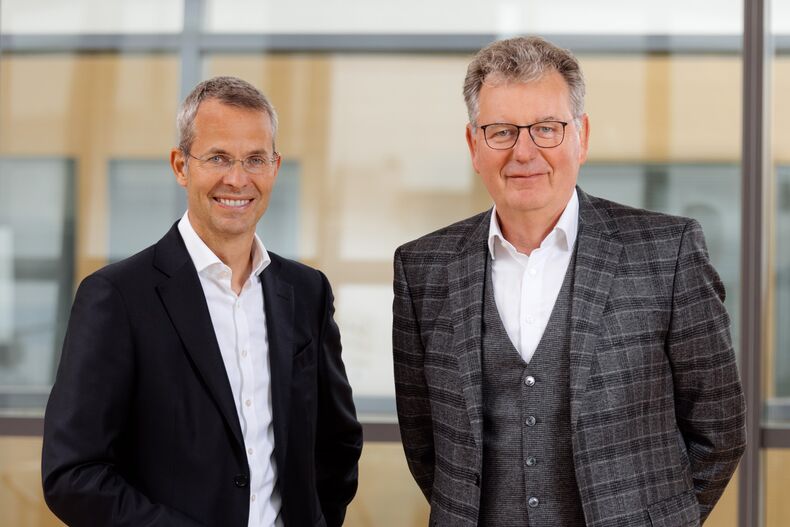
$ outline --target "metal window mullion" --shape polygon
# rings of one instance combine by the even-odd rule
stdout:
[[[743,68],[742,163],[741,289],[740,365],[747,406],[747,448],[740,465],[738,523],[739,527],[756,527],[762,525],[762,464],[761,425],[762,415],[763,303],[766,296],[764,267],[766,263],[763,215],[766,203],[764,196],[765,183],[766,139],[764,114],[765,106],[765,37],[766,25],[765,0],[744,0]]]
[[[184,0],[184,14],[180,48],[181,64],[180,101],[185,98],[202,77],[200,40],[205,9],[205,0]]]

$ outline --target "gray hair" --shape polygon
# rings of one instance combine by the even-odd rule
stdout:
[[[584,111],[585,82],[579,63],[570,51],[556,46],[540,37],[516,37],[491,43],[477,53],[468,67],[464,83],[463,92],[469,116],[469,122],[476,128],[479,109],[479,94],[484,83],[515,82],[531,82],[541,79],[547,72],[556,71],[563,77],[569,87],[571,108],[574,120],[578,122]]]
[[[200,104],[205,101],[214,99],[231,106],[265,112],[269,117],[272,129],[273,148],[278,126],[278,120],[276,111],[265,95],[251,84],[237,77],[225,76],[218,76],[199,83],[186,98],[181,105],[177,117],[178,141],[179,149],[185,154],[189,153],[195,137],[194,122]]]

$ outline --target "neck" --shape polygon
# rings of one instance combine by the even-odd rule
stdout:
[[[522,213],[496,209],[497,216],[500,228],[505,239],[513,245],[517,251],[523,254],[530,255],[533,250],[537,249],[556,225],[563,212],[564,208],[548,213],[544,211],[528,212]]]
[[[228,237],[219,238],[208,236],[204,236],[200,233],[197,233],[201,238],[217,257],[231,269],[232,275],[231,286],[234,292],[238,295],[252,272],[252,250],[254,237],[254,233]]]

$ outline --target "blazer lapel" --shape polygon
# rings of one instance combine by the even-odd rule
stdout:
[[[202,378],[239,445],[243,445],[242,434],[232,393],[199,278],[181,237],[176,224],[156,246],[154,265],[169,277],[156,287],[159,296],[197,371]]]
[[[623,247],[617,235],[617,230],[607,211],[599,205],[593,204],[589,196],[577,187],[580,205],[579,214],[579,229],[571,312],[570,373],[571,423],[574,429],[579,416],[590,371],[594,348],[598,337],[601,318],[621,255]]]
[[[477,224],[472,226],[470,234],[462,240],[458,253],[450,262],[448,268],[448,292],[452,313],[454,329],[454,347],[457,354],[463,392],[466,402],[472,434],[478,446],[482,449],[482,380],[481,347],[483,290],[485,281],[485,266],[488,253],[487,240],[491,212],[483,215]]]
[[[285,467],[286,449],[288,442],[288,428],[293,357],[294,301],[293,286],[280,277],[281,262],[272,254],[272,261],[260,275],[263,290],[268,340],[273,416],[273,423],[276,447],[275,452],[278,467]],[[278,477],[282,480],[285,475],[282,470]]]

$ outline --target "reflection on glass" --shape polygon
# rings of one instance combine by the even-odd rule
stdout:
[[[151,245],[161,238],[164,234],[186,209],[186,200],[184,190],[177,183],[169,165],[166,161],[152,160],[111,160],[109,168],[109,260],[116,261],[135,253]]]
[[[780,398],[790,398],[790,325],[786,323],[790,314],[790,166],[779,166],[777,170],[776,199],[776,235],[775,278],[776,282],[775,295],[776,322],[775,327],[775,345],[776,354],[774,366],[774,396]],[[785,411],[780,418],[790,419],[790,411]]]
[[[74,248],[74,230],[73,166],[70,161],[51,159],[0,159],[0,292],[0,370],[0,409],[14,408],[23,410],[43,406],[53,378],[68,307],[71,302]]]

